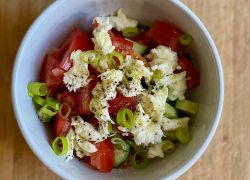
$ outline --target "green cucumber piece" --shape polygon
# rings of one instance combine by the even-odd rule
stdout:
[[[118,167],[120,165],[126,160],[128,159],[130,150],[130,146],[129,144],[125,144],[129,147],[125,149],[129,149],[127,151],[123,150],[119,145],[115,145],[115,156],[114,167]]]
[[[189,114],[196,114],[198,110],[198,103],[193,102],[189,100],[177,100],[175,107],[177,109],[181,111],[185,112]]]
[[[148,47],[139,43],[133,41],[133,50],[140,54],[143,54],[148,48]]]
[[[176,132],[176,137],[181,143],[186,144],[190,141],[190,134],[188,128],[185,128],[181,127],[177,129]]]
[[[164,115],[168,118],[177,118],[178,116],[178,112],[175,108],[170,105],[171,104],[166,103],[165,106],[165,111]]]
[[[174,141],[177,139],[176,136],[176,131],[174,130],[170,131],[165,131],[164,134],[165,135],[167,140]]]

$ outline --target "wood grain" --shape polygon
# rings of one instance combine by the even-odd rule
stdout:
[[[207,150],[198,162],[187,172],[178,179],[203,179],[207,180],[214,179],[224,180],[237,179],[245,180],[250,179],[250,145],[249,141],[250,117],[250,78],[248,78],[250,74],[250,4],[249,0],[190,0],[182,0],[185,4],[197,14],[207,27],[214,39],[219,50],[222,60],[225,78],[225,98],[224,109],[222,119],[217,132],[212,142]],[[0,76],[1,80],[0,91],[0,169],[1,179],[56,179],[60,179],[40,162],[30,150],[26,144],[17,126],[11,104],[11,96],[10,92],[12,67],[19,44],[24,34],[32,22],[39,14],[44,9],[53,1],[51,0],[0,0]]]

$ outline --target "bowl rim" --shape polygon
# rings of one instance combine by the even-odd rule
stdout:
[[[169,0],[169,2],[178,7],[198,25],[201,32],[206,39],[212,51],[215,61],[219,79],[219,95],[217,109],[214,119],[211,123],[206,139],[203,141],[192,157],[191,157],[179,167],[178,167],[176,171],[172,172],[166,176],[161,177],[159,178],[166,179],[175,179],[184,174],[187,170],[191,168],[195,162],[199,159],[204,152],[211,141],[215,133],[219,123],[222,112],[223,107],[224,95],[224,80],[223,71],[219,54],[214,42],[211,36],[206,28],[199,18],[185,5],[181,1]],[[26,142],[33,152],[40,160],[45,165],[52,171],[60,177],[68,179],[72,179],[73,178],[68,176],[70,175],[60,169],[47,158],[43,154],[35,145],[33,142],[32,137],[28,136],[27,132],[25,131],[24,124],[25,124],[20,115],[18,107],[16,101],[16,83],[18,75],[17,70],[19,66],[20,59],[26,46],[26,42],[32,35],[40,25],[44,21],[48,18],[49,14],[53,12],[57,8],[67,0],[62,0],[60,1],[55,1],[51,4],[37,17],[28,30],[25,35],[18,50],[15,61],[12,73],[12,82],[11,86],[12,92],[12,104],[17,122],[20,130]]]

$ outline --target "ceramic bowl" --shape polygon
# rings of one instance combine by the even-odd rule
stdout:
[[[210,142],[217,128],[222,110],[224,90],[223,72],[219,55],[213,40],[205,27],[196,15],[178,0],[103,0],[60,0],[53,3],[38,17],[29,30],[23,40],[20,46],[13,71],[12,88],[13,104],[17,121],[21,131],[29,146],[41,161],[53,171],[61,177],[65,179],[101,179],[105,180],[116,179],[174,179],[181,175],[195,163],[205,150]],[[93,17],[103,15],[108,15],[119,8],[123,8],[124,12],[130,17],[137,19],[142,23],[151,25],[157,19],[164,21],[168,21],[173,23],[192,36],[194,40],[191,48],[193,52],[196,65],[201,73],[201,85],[192,92],[192,99],[200,103],[198,114],[194,116],[191,122],[191,128],[192,140],[186,145],[180,145],[173,154],[163,159],[154,160],[144,169],[139,170],[131,168],[125,169],[115,169],[110,173],[101,173],[89,167],[76,159],[66,163],[63,158],[55,155],[52,150],[50,144],[50,137],[45,126],[38,120],[35,108],[30,98],[27,94],[27,83],[38,80],[41,65],[44,55],[52,49],[59,46],[66,37],[70,31],[76,27],[80,27],[86,30],[90,30],[91,21]]]

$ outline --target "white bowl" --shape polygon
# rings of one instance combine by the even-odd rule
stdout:
[[[219,121],[222,110],[224,91],[223,73],[220,58],[214,43],[210,35],[202,23],[195,14],[179,1],[175,0],[137,0],[61,0],[56,1],[43,12],[30,28],[22,42],[17,55],[13,72],[12,87],[12,99],[17,121],[24,137],[32,150],[42,162],[58,175],[66,179],[154,179],[161,179],[159,178],[174,179],[181,175],[195,163],[205,150],[210,142],[214,134]],[[61,157],[57,157],[51,149],[49,136],[44,125],[39,121],[31,99],[27,94],[27,86],[28,82],[37,80],[44,55],[53,48],[57,47],[74,27],[81,27],[88,30],[90,29],[91,19],[96,16],[105,15],[109,14],[120,7],[122,7],[127,15],[135,18],[146,24],[151,24],[158,19],[172,22],[186,32],[192,35],[194,42],[191,48],[193,49],[195,57],[195,62],[201,73],[201,84],[198,88],[194,90],[192,95],[194,100],[200,103],[199,113],[192,119],[191,126],[192,141],[186,145],[180,145],[174,154],[166,158],[158,160],[154,160],[147,168],[140,170],[136,170],[131,168],[123,170],[115,169],[110,173],[104,174],[89,168],[79,161],[75,160],[67,163]]]

